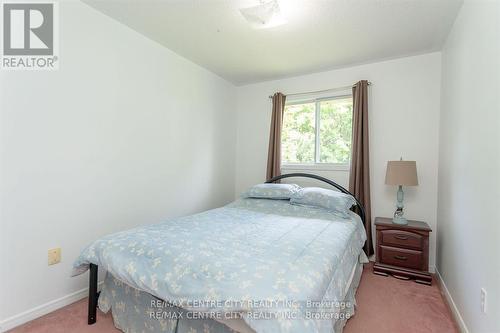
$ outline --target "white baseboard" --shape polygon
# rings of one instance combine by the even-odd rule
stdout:
[[[458,325],[458,327],[461,333],[470,333],[451,295],[439,271],[436,266],[435,271],[437,280],[440,286],[440,288],[444,295],[451,309],[453,315]]]
[[[3,320],[0,323],[0,332],[5,332],[16,327],[54,311],[80,300],[88,296],[88,287],[64,296],[60,298],[53,300],[11,317]],[[100,281],[99,286],[103,283]]]

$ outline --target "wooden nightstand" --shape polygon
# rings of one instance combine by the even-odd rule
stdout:
[[[399,225],[392,223],[392,219],[388,218],[376,217],[375,221],[377,237],[376,252],[376,262],[373,268],[375,274],[387,276],[389,274],[402,279],[409,279],[414,278],[416,282],[431,285],[432,278],[428,270],[429,246],[429,234],[432,230],[425,222],[408,220],[408,225]]]

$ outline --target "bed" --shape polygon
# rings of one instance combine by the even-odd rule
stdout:
[[[355,294],[362,272],[362,263],[368,261],[362,250],[366,237],[363,206],[357,201],[358,214],[352,212],[342,218],[325,209],[294,205],[286,200],[243,198],[223,207],[192,215],[125,231],[104,237],[90,244],[75,262],[73,275],[78,275],[90,269],[88,323],[95,324],[97,303],[103,312],[111,311],[116,327],[125,332],[169,332],[173,333],[216,332],[264,333],[271,332],[341,332],[346,320],[354,314]],[[318,179],[348,194],[347,190],[330,180],[315,175],[303,174],[289,174],[272,178],[268,183],[291,177],[305,177]],[[97,291],[97,273],[98,265],[107,272],[100,295]]]

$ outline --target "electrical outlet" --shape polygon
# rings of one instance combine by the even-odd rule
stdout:
[[[486,313],[487,309],[487,293],[485,289],[483,288],[481,288],[481,311],[484,313]]]
[[[48,252],[48,265],[53,265],[61,262],[61,248],[55,248],[53,249],[49,249]]]

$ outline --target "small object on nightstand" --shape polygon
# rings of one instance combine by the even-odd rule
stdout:
[[[374,273],[386,276],[390,274],[397,278],[404,279],[409,279],[414,278],[417,283],[431,285],[432,278],[428,270],[429,246],[429,234],[432,230],[425,222],[408,220],[408,225],[402,225],[394,224],[390,218],[375,217],[376,233],[376,262],[373,268]]]
[[[405,225],[409,222],[403,217],[404,213],[403,214],[404,203],[403,205],[404,197],[403,186],[417,186],[418,184],[416,165],[416,161],[403,161],[401,157],[400,161],[388,161],[387,166],[385,182],[386,185],[393,185],[398,186],[396,210],[394,214],[393,221],[396,224]]]

